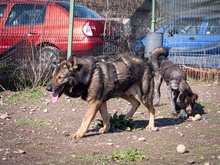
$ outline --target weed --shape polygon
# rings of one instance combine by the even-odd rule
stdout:
[[[148,160],[148,158],[144,155],[142,155],[138,149],[134,149],[129,151],[123,150],[121,150],[117,152],[111,154],[108,158],[108,159],[116,161],[124,162],[129,161],[141,161]]]
[[[110,115],[110,127],[109,131],[115,132],[113,131],[121,130],[132,131],[134,128],[134,123],[132,123],[132,120],[126,120],[124,119],[125,115],[122,114],[118,115],[117,112],[112,115]],[[97,126],[100,127],[104,126],[103,125],[103,121],[102,120],[98,120]]]
[[[48,122],[44,120],[40,120],[34,119],[35,120],[31,119],[23,119],[21,120],[17,120],[16,123],[21,125],[25,125],[38,126],[43,126],[47,124],[48,124]]]

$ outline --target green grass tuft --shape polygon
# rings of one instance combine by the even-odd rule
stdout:
[[[144,155],[141,154],[139,150],[135,149],[129,151],[125,150],[121,150],[117,152],[111,154],[108,158],[108,159],[116,161],[124,162],[129,161],[144,161],[149,159]]]
[[[40,88],[34,88],[30,89],[26,89],[23,91],[17,92],[11,95],[7,98],[5,98],[7,99],[3,101],[6,103],[11,104],[21,101],[24,103],[31,102],[46,95]]]
[[[44,120],[40,120],[34,119],[35,120],[31,119],[23,119],[21,120],[17,120],[16,123],[20,125],[24,125],[37,126],[43,126],[48,124],[50,122],[48,122]]]

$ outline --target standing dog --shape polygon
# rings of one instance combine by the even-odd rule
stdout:
[[[97,111],[99,111],[103,120],[103,127],[98,131],[101,133],[107,132],[110,125],[106,102],[110,99],[116,97],[120,97],[131,103],[131,110],[126,114],[125,119],[130,119],[136,111],[140,104],[140,103],[135,97],[137,94],[138,98],[149,111],[149,123],[147,128],[151,130],[156,130],[154,125],[155,111],[153,104],[154,82],[153,68],[150,62],[130,55],[129,53],[124,53],[116,56],[109,62],[101,57],[90,57],[76,58],[75,56],[71,56],[68,60],[60,60],[52,75],[52,79],[47,88],[47,90],[53,92],[52,97],[52,102],[56,102],[61,95],[64,94],[71,97],[80,97],[89,103],[89,107],[82,122],[81,126],[76,133],[70,135],[70,138],[81,138],[86,132]]]
[[[191,114],[193,110],[193,106],[198,98],[198,95],[194,93],[191,89],[189,84],[187,83],[186,76],[185,72],[184,72],[177,66],[172,62],[168,60],[165,60],[161,62],[160,67],[157,73],[161,76],[156,80],[156,92],[155,96],[159,96],[160,96],[160,87],[163,79],[166,82],[167,86],[167,95],[171,105],[171,111],[172,115],[177,116],[177,100],[179,96],[180,105],[183,109],[184,108],[187,113],[187,114]],[[158,105],[161,98],[157,97],[155,100],[154,105]],[[156,56],[154,56],[154,58],[159,58]]]

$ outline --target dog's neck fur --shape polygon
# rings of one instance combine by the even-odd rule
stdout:
[[[188,84],[186,80],[182,79],[179,84],[179,92],[181,92],[181,93],[185,91],[190,91],[188,92],[193,93],[191,89],[189,84]]]

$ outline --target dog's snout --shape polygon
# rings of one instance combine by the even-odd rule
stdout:
[[[51,85],[47,85],[46,90],[48,91],[52,91],[52,86]]]
[[[192,109],[193,108],[189,107],[187,108],[186,109],[186,113],[190,115],[192,113]]]

